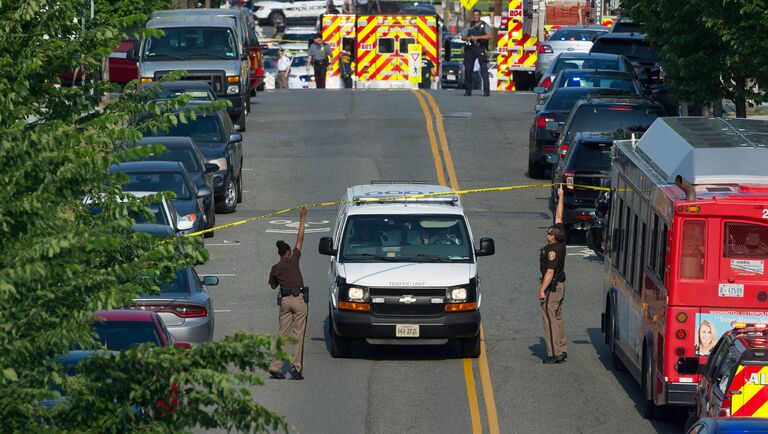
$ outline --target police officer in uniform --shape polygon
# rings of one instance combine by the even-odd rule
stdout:
[[[567,359],[567,346],[563,316],[563,306],[565,287],[565,273],[564,269],[566,252],[565,237],[565,229],[562,223],[563,209],[563,189],[558,187],[558,200],[555,215],[555,224],[547,228],[547,244],[540,249],[540,260],[541,282],[538,296],[541,308],[547,349],[547,357],[542,361],[546,364],[561,363]]]
[[[322,37],[320,34],[316,34],[313,39],[313,43],[308,47],[308,57],[307,70],[309,70],[309,65],[312,64],[314,71],[315,81],[317,89],[324,89],[326,82],[326,74],[331,54],[330,47],[322,41]]]
[[[423,89],[427,89],[431,88],[432,83],[434,75],[434,63],[430,59],[427,54],[426,50],[422,50],[421,61],[421,72],[422,74],[421,81],[418,86],[419,88]]]
[[[489,97],[490,93],[490,88],[488,68],[488,42],[491,37],[490,26],[481,20],[481,11],[475,8],[472,12],[472,21],[468,23],[461,33],[462,40],[465,41],[464,54],[465,88],[465,96],[471,96],[472,84],[472,72],[477,59],[480,65],[480,70],[482,78],[484,95]]]
[[[290,374],[294,380],[303,380],[303,349],[308,311],[308,289],[304,285],[303,278],[299,266],[304,237],[307,208],[301,208],[299,227],[294,249],[292,251],[289,245],[281,240],[276,243],[280,261],[272,267],[269,278],[269,285],[274,289],[280,287],[278,296],[279,314],[279,333],[281,337],[293,337],[296,341],[294,347]],[[280,360],[273,360],[269,369],[272,378],[279,379],[286,378],[283,372],[284,362]]]

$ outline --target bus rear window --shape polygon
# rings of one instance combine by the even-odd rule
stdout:
[[[706,246],[705,233],[706,223],[701,220],[687,220],[683,223],[682,240],[682,247],[680,269],[680,278],[685,279],[704,279],[704,262]]]
[[[725,250],[725,257],[732,258],[768,258],[768,226],[764,225],[745,223],[727,222],[725,225]]]

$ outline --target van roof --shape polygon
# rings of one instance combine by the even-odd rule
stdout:
[[[414,214],[418,213],[463,214],[459,196],[454,194],[439,195],[421,198],[405,198],[401,200],[386,200],[392,198],[425,194],[444,193],[450,193],[454,190],[447,186],[412,183],[374,183],[348,187],[344,200],[346,202],[353,202],[349,205],[351,214]]]
[[[147,23],[147,28],[164,28],[187,27],[223,27],[236,29],[236,23],[231,18],[205,15],[172,15],[168,16],[163,16],[152,19]]]

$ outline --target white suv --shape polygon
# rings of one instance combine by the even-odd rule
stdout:
[[[458,197],[448,187],[399,183],[374,183],[350,187],[342,200],[346,204],[339,208],[332,236],[320,239],[319,253],[330,256],[330,315],[331,356],[336,357],[349,357],[352,340],[364,340],[371,344],[446,344],[450,338],[461,341],[462,357],[476,358],[480,353],[480,293],[476,257],[495,254],[494,241],[489,238],[480,239],[480,249],[475,249],[471,231]],[[404,198],[425,193],[440,193],[445,195],[419,198]]]
[[[314,22],[319,16],[325,12],[326,0],[267,0],[254,3],[252,9],[255,17],[259,24],[269,24],[274,25],[295,22]],[[343,0],[334,0],[334,5],[340,9],[343,5]]]

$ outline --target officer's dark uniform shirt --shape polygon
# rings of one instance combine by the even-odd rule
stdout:
[[[301,250],[297,249],[293,249],[292,255],[288,258],[282,257],[279,262],[272,267],[269,279],[269,283],[272,288],[279,286],[284,289],[296,289],[303,288],[304,284],[302,275],[299,268],[299,263],[301,255]]]
[[[565,281],[564,263],[566,252],[566,247],[564,242],[557,242],[552,244],[548,244],[541,248],[540,253],[540,270],[543,278],[549,268],[556,271],[553,278],[554,283]]]
[[[422,56],[421,66],[422,76],[422,81],[431,81],[433,72],[434,66],[433,62],[426,56]]]
[[[490,26],[481,20],[480,22],[476,24],[473,22],[468,23],[465,27],[460,34],[461,37],[465,37],[470,36],[470,32],[472,32],[472,36],[478,36],[490,34]],[[481,40],[479,41],[470,41],[469,43],[472,48],[487,48],[488,44],[488,40]]]

